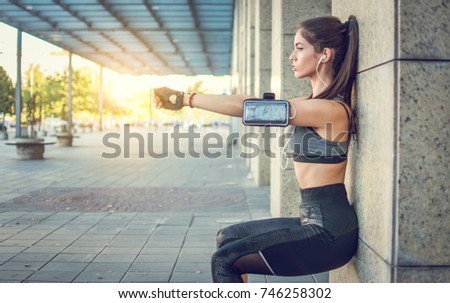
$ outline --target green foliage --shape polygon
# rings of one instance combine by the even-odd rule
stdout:
[[[27,121],[34,123],[41,116],[42,110],[42,96],[41,92],[44,80],[44,76],[39,65],[30,65],[25,73],[25,80],[24,84],[22,88],[23,102],[23,113],[25,113]],[[38,114],[40,116],[35,116]]]
[[[0,113],[8,114],[12,114],[13,112],[14,96],[14,87],[11,79],[4,68],[0,66]]]
[[[65,108],[66,101],[67,99],[66,95],[67,95],[65,87],[65,78],[63,74],[57,73],[53,75],[46,76],[42,88],[43,112],[47,117],[52,116],[59,117]]]
[[[89,67],[84,67],[80,69],[74,69],[72,77],[72,98],[73,108],[74,112],[88,112],[93,113],[98,110],[98,88],[96,87],[94,82],[95,76]]]
[[[188,87],[188,92],[195,92],[199,94],[201,94],[205,93],[205,89],[202,88],[203,82],[201,81],[196,81],[193,85]]]
[[[25,84],[22,89],[23,93],[24,111],[28,121],[38,121],[42,116],[47,117],[51,116],[65,120],[68,118],[67,107],[68,85],[68,72],[60,73],[44,76],[40,69],[39,65],[34,66],[30,65],[25,74]],[[93,84],[91,70],[87,67],[79,69],[74,69],[72,76],[72,96],[73,112],[82,112],[95,113],[97,110],[97,89]]]

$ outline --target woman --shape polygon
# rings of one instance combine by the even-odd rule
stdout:
[[[358,26],[355,16],[350,16],[347,22],[341,23],[338,18],[329,16],[311,19],[301,23],[295,35],[293,52],[289,57],[296,78],[310,78],[313,93],[309,96],[289,100],[294,116],[290,118],[290,124],[296,126],[291,138],[294,154],[294,169],[301,193],[300,218],[275,218],[246,222],[224,228],[217,234],[217,245],[218,249],[212,258],[212,274],[214,282],[244,282],[247,273],[288,276],[313,274],[337,268],[347,263],[356,252],[358,237],[357,219],[353,208],[348,201],[344,183],[349,142],[354,129],[353,117],[351,109],[351,95],[356,73],[358,41]],[[198,95],[194,93],[188,95],[165,88],[155,89],[157,108],[179,109],[184,106],[195,107],[232,116],[242,116],[242,102],[251,96]]]

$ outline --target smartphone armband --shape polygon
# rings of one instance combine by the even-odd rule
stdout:
[[[262,99],[248,99],[244,101],[243,108],[243,113],[242,120],[244,125],[255,126],[277,126],[284,127],[289,124],[290,110],[290,103],[286,100]]]

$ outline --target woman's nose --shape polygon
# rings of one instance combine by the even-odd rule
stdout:
[[[294,61],[295,59],[294,52],[292,52],[289,57],[289,59],[288,57],[289,61]]]

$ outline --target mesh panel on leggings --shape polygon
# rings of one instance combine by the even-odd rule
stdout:
[[[300,220],[297,218],[277,218],[276,220],[272,219],[265,219],[246,222],[241,223],[229,226],[224,228],[218,232],[217,237],[217,248],[220,248],[228,243],[251,236],[256,235],[262,234],[280,229],[291,228],[297,228],[300,224]]]
[[[300,216],[302,225],[304,225],[313,224],[318,226],[323,227],[323,219],[322,212],[320,206],[310,206],[308,207],[300,207]]]

